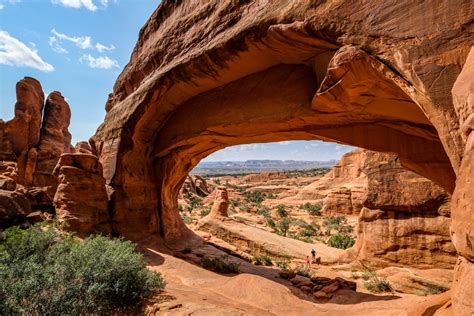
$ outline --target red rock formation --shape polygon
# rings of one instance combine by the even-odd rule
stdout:
[[[223,186],[218,186],[220,187],[216,188],[214,203],[208,216],[215,218],[227,218],[228,216],[229,199],[228,195],[227,188]]]
[[[201,197],[205,197],[209,195],[210,191],[207,183],[205,179],[198,175],[189,175],[184,182],[181,189],[181,195],[192,195]]]
[[[102,168],[96,156],[85,154],[63,154],[54,170],[54,175],[58,177],[59,184],[54,199],[54,205],[56,209],[57,218],[59,223],[67,223],[66,229],[77,232],[82,237],[94,232],[111,233],[111,223],[107,207],[107,195],[105,185],[105,181],[102,176]]]
[[[39,145],[36,166],[34,176],[34,186],[56,186],[57,182],[52,173],[62,153],[70,153],[74,151],[71,145],[71,135],[68,130],[71,116],[71,112],[68,104],[60,92],[55,91],[50,94],[46,101]]]
[[[474,280],[474,165],[474,80],[473,72],[474,64],[474,48],[472,48],[461,73],[455,83],[452,90],[454,107],[459,116],[461,135],[466,142],[462,156],[461,165],[457,175],[456,186],[452,199],[452,207],[451,212],[452,216],[451,231],[452,240],[460,256],[456,266],[455,271],[453,290],[453,310],[455,314],[461,315],[467,311],[474,311],[474,289],[472,280]]]
[[[0,189],[0,227],[7,227],[12,225],[17,224],[31,212],[31,206],[28,199],[24,195],[20,193],[15,191],[7,190]]]
[[[79,153],[95,154],[94,153],[94,151],[88,142],[84,141],[81,141],[75,144],[74,152]]]
[[[44,104],[44,94],[40,83],[35,79],[30,77],[26,77],[17,83],[16,88],[17,102],[15,105],[15,115],[13,119],[7,123],[6,132],[8,138],[12,145],[13,153],[14,157],[20,157],[20,155],[24,155],[29,149],[37,147],[40,140],[40,133],[42,117],[42,113]]]
[[[160,234],[167,240],[179,239],[188,233],[179,216],[177,201],[179,189],[189,171],[205,156],[227,146],[246,143],[304,139],[332,140],[381,152],[396,153],[403,165],[435,182],[457,198],[452,217],[465,218],[472,203],[473,190],[467,191],[472,177],[472,108],[466,106],[464,94],[458,94],[453,105],[451,90],[464,65],[473,41],[471,1],[463,0],[412,3],[405,1],[346,2],[290,1],[191,1],[163,1],[142,29],[129,63],[119,77],[107,102],[107,117],[92,140],[99,153],[107,183],[114,190],[113,209],[117,231],[128,236]],[[472,270],[472,245],[460,238],[456,245],[461,256],[460,275]],[[455,281],[464,291],[453,303],[453,309],[460,315],[470,313],[474,308],[466,299],[474,291]],[[473,236],[468,224],[464,221],[453,226],[455,234]]]

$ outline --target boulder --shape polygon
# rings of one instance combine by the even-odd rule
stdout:
[[[1,175],[0,176],[0,189],[2,190],[11,191],[15,191],[17,186],[17,184],[14,180],[9,177],[8,177]]]
[[[81,142],[77,142],[74,148],[74,152],[77,153],[83,153],[90,154],[94,154],[94,152],[89,142],[83,141],[79,141]]]
[[[278,272],[278,273],[281,278],[289,280],[294,278],[296,277],[296,273],[294,271],[290,270],[282,270]]]
[[[4,228],[13,225],[21,223],[25,218],[32,210],[29,201],[26,196],[18,192],[4,190],[0,190],[0,227]]]
[[[76,232],[80,236],[85,236],[92,233],[98,232],[107,234],[111,233],[111,222],[107,206],[108,202],[104,179],[102,175],[102,166],[95,155],[79,154],[63,154],[54,170],[54,175],[57,176],[59,184],[53,202],[56,209],[56,214],[58,222],[62,224],[66,223],[65,229]]]

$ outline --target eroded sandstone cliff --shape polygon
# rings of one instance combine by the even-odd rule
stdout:
[[[179,218],[177,200],[179,189],[189,171],[204,157],[226,146],[245,143],[302,139],[332,140],[377,151],[396,153],[403,165],[437,183],[453,196],[453,240],[460,257],[457,269],[459,277],[455,281],[452,310],[460,316],[474,310],[472,302],[473,289],[467,282],[473,271],[472,224],[474,192],[471,188],[473,148],[472,77],[466,60],[473,42],[472,21],[473,7],[469,0],[427,2],[391,1],[360,2],[337,1],[198,1],[169,1],[162,2],[142,29],[130,61],[118,79],[106,105],[107,117],[92,140],[103,164],[117,231],[131,238],[140,238],[148,234],[159,234],[166,240],[178,239],[189,233]]]

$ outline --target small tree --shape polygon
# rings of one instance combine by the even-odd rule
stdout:
[[[288,230],[291,222],[291,219],[287,217],[283,217],[283,218],[279,220],[277,224],[278,228],[282,235],[286,237],[287,235]]]
[[[283,204],[279,204],[278,206],[277,204],[277,213],[280,218],[283,218],[288,216],[288,214],[286,210],[285,211],[285,206]]]

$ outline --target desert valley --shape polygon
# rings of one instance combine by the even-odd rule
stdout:
[[[17,83],[13,118],[0,122],[0,315],[441,315],[466,316],[474,314],[474,30],[474,7],[471,1],[364,1],[162,0],[141,29],[129,61],[119,75],[105,105],[106,117],[90,139],[73,144],[69,126],[74,118],[67,96],[55,90],[46,96],[41,82],[26,74]],[[316,154],[286,161],[275,153],[270,160],[212,161],[208,158],[232,146],[293,141],[328,142],[355,147],[334,159],[318,159]]]

